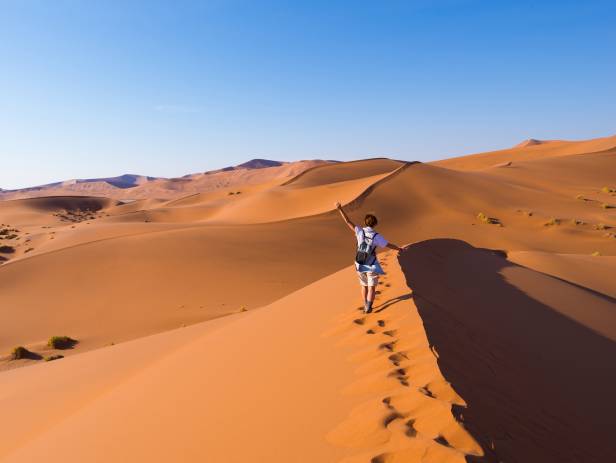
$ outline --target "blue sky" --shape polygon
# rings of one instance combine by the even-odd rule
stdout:
[[[378,156],[424,161],[510,146],[528,137],[579,139],[616,134],[616,1],[528,1],[418,0],[369,2],[313,1],[158,1],[0,0],[0,188],[16,188],[58,180],[136,173],[158,176],[175,176],[236,164],[254,157],[288,160],[319,158],[344,160]]]

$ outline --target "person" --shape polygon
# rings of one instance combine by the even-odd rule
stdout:
[[[403,250],[395,244],[389,242],[379,233],[374,230],[379,221],[374,214],[366,214],[364,220],[365,227],[359,227],[352,222],[347,215],[338,201],[336,207],[348,227],[352,230],[356,237],[358,247],[358,251],[355,264],[361,286],[362,295],[364,302],[364,313],[371,313],[379,277],[385,273],[378,261],[376,254],[376,248],[388,248],[399,251]]]

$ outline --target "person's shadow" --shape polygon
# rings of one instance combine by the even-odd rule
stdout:
[[[439,368],[467,404],[469,408],[453,407],[453,411],[484,449],[485,457],[468,457],[467,461],[512,462],[599,462],[616,461],[616,441],[614,437],[616,410],[616,300],[506,261],[502,252],[476,248],[463,241],[451,239],[434,239],[411,245],[400,254],[398,259],[424,324],[429,341],[438,354]],[[541,302],[532,298],[525,291],[537,284],[555,289]],[[563,307],[571,307],[572,297],[579,305],[574,305],[574,312]]]

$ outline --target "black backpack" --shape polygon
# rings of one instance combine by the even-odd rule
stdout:
[[[358,264],[363,265],[373,265],[376,260],[376,247],[374,244],[374,239],[379,233],[373,232],[372,236],[367,236],[363,228],[361,231],[363,237],[361,242],[358,246],[355,259]]]

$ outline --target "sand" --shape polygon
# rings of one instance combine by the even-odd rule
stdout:
[[[611,461],[616,455],[609,433],[614,408],[609,398],[616,382],[615,315],[616,201],[616,138],[579,142],[526,142],[512,149],[423,164],[384,159],[324,164],[296,163],[192,175],[149,191],[144,187],[166,179],[138,180],[143,195],[130,202],[114,196],[53,196],[0,201],[1,243],[14,251],[1,253],[0,278],[0,403],[6,423],[0,448],[0,461],[188,461],[434,462],[461,461]],[[363,317],[357,282],[352,268],[353,238],[332,206],[341,200],[355,222],[371,211],[380,218],[379,231],[394,243],[411,245],[402,255],[383,253],[387,274],[379,288],[376,313]],[[10,350],[20,344],[42,357],[61,354],[66,358],[49,362],[38,359],[10,360]],[[68,335],[80,341],[72,350],[50,349],[45,342],[52,335]]]

